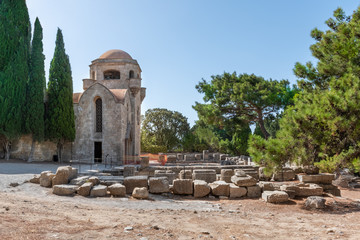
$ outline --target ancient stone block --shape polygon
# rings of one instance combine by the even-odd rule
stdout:
[[[227,198],[230,194],[230,184],[223,181],[216,181],[214,182],[209,184],[210,188],[211,186],[211,191],[212,195],[219,196],[227,196]]]
[[[61,196],[67,196],[72,195],[76,192],[78,187],[77,185],[72,185],[63,184],[59,185],[54,185],[53,188],[53,194],[55,194]]]
[[[59,166],[57,170],[55,176],[52,180],[52,186],[57,185],[64,184],[68,184],[69,182],[70,170],[71,172],[72,168],[71,166]]]
[[[197,198],[201,198],[207,196],[211,191],[211,189],[209,185],[205,181],[201,180],[196,180],[193,182],[194,186],[194,197]]]
[[[263,191],[273,191],[275,190],[274,186],[272,182],[267,182],[261,181],[258,183],[262,190]]]
[[[103,197],[107,196],[107,186],[102,185],[98,185],[96,186],[95,186],[91,189],[90,196],[95,197]]]
[[[241,177],[236,175],[235,175],[231,177],[231,181],[238,186],[245,187],[249,186],[253,186],[256,185],[257,181],[256,179],[250,176]]]
[[[149,178],[149,192],[152,193],[165,193],[169,192],[169,182],[167,177],[153,177]]]
[[[209,150],[203,150],[203,154],[202,159],[204,160],[208,160],[209,158]]]
[[[247,189],[245,187],[241,187],[234,185],[236,184],[230,183],[229,188],[230,186],[230,198],[239,198],[245,196],[246,196],[247,192]]]
[[[299,187],[297,191],[296,190],[296,195],[301,197],[316,196],[321,196],[323,193],[323,188],[316,184],[299,184],[298,187]]]
[[[248,175],[245,173],[246,172],[240,169],[235,169],[234,171],[234,175],[241,177],[245,177]]]
[[[135,174],[135,168],[136,170],[135,166],[124,166],[123,176],[126,178],[127,177],[136,175]]]
[[[190,170],[181,170],[179,174],[179,179],[192,179],[192,171]]]
[[[141,168],[144,168],[149,167],[149,157],[145,156],[141,157],[140,158],[140,164]]]
[[[40,176],[38,175],[34,175],[33,178],[32,178],[28,181],[31,183],[40,184]]]
[[[202,158],[202,154],[195,154],[195,160],[201,160]]]
[[[71,181],[73,179],[77,178],[78,174],[78,169],[76,168],[70,167],[69,181]]]
[[[78,188],[77,193],[82,196],[86,197],[90,195],[91,187],[92,189],[93,183],[91,182],[86,182],[84,183]]]
[[[226,154],[220,154],[219,158],[221,159],[219,160],[225,160],[228,155]]]
[[[179,153],[177,154],[177,158],[179,161],[183,161],[184,159],[184,158],[183,154]]]
[[[307,198],[305,203],[305,207],[310,208],[318,209],[322,209],[325,208],[325,202],[326,202],[325,198],[317,196],[311,196]]]
[[[176,155],[168,155],[167,158],[167,163],[176,163],[176,158],[177,160]]]
[[[110,195],[112,195],[118,197],[125,197],[126,194],[126,190],[125,186],[119,183],[115,183],[117,184],[114,184],[108,187],[108,189],[110,193]]]
[[[289,196],[288,195],[286,192],[280,191],[264,191],[262,194],[262,199],[266,201],[266,202],[273,203],[280,203],[288,201]]]
[[[299,182],[300,181],[306,183],[316,183],[327,184],[331,184],[334,179],[335,179],[335,175],[333,174],[319,174],[315,175],[298,175]]]
[[[52,180],[55,176],[55,174],[50,171],[45,171],[41,173],[40,178],[40,186],[45,187],[52,187]]]
[[[228,182],[226,183],[231,183],[231,178],[234,174],[234,171],[231,169],[221,169],[221,176],[220,180],[223,181]]]
[[[211,169],[194,169],[193,172],[193,177],[192,175],[193,180],[203,180],[207,182],[207,183],[211,183],[215,181],[216,181],[216,171]]]
[[[170,185],[171,184],[172,184],[175,178],[176,178],[176,174],[171,170],[155,170],[154,176],[157,177],[167,177]]]
[[[193,155],[187,154],[185,155],[184,156],[184,160],[187,161],[194,161],[195,159]]]
[[[248,186],[247,189],[247,196],[250,198],[260,198],[261,196],[261,188],[257,185],[253,186]]]
[[[173,192],[174,194],[183,195],[192,195],[193,193],[193,181],[190,179],[177,179],[173,181]]]
[[[294,170],[291,168],[283,168],[283,170],[275,173],[274,175],[273,173],[273,180],[276,181],[289,181],[294,180],[296,175],[295,174]]]
[[[100,182],[100,181],[98,177],[93,177],[95,176],[91,177],[87,180],[92,183],[93,183],[94,186],[99,184]]]
[[[218,153],[214,153],[213,156],[215,161],[220,161],[220,154]]]
[[[127,194],[131,194],[136,186],[140,188],[144,187],[147,188],[148,186],[148,177],[146,176],[129,176],[131,177],[126,177],[124,180],[124,184],[126,188],[126,192]]]
[[[149,193],[147,187],[136,187],[133,189],[132,196],[133,197],[139,199],[147,199],[149,195]]]
[[[302,168],[304,173],[311,175],[314,174],[318,174],[319,172],[319,168],[315,166],[311,165],[306,165],[308,166],[303,166],[303,168]]]
[[[72,185],[77,185],[79,186],[84,184],[89,178],[89,176],[81,176],[83,177],[78,177],[71,180],[70,183]]]

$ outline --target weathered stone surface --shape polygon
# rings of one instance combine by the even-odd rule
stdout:
[[[247,197],[252,198],[260,198],[261,196],[261,190],[260,186],[256,185],[254,186],[248,186],[247,189]]]
[[[70,184],[74,185],[78,185],[79,186],[84,184],[89,178],[89,176],[81,176],[83,177],[78,177],[71,180],[70,183]]]
[[[303,173],[304,171],[302,167],[298,166],[293,166],[292,169],[294,170],[295,174]]]
[[[194,161],[195,159],[194,155],[190,154],[186,154],[185,156],[184,154],[184,161]]]
[[[136,170],[135,166],[124,166],[123,176],[125,177],[134,176],[135,174],[135,170]]]
[[[234,175],[240,177],[245,177],[248,175],[245,173],[246,172],[240,169],[235,169],[234,171]]]
[[[115,183],[117,184],[114,184],[108,187],[108,189],[110,193],[110,195],[116,196],[119,197],[125,197],[126,193],[126,189],[125,186],[119,183]]]
[[[149,157],[145,156],[141,156],[143,157],[140,157],[140,164],[141,168],[144,168],[149,167]]]
[[[203,158],[201,159],[205,160],[208,160],[209,158],[209,150],[203,150]]]
[[[220,180],[223,181],[228,182],[226,183],[231,183],[231,177],[234,175],[234,171],[231,169],[221,169],[221,175]]]
[[[265,167],[259,167],[259,180],[264,181],[270,181],[271,177],[267,176],[264,171]]]
[[[183,195],[192,195],[193,193],[193,180],[189,179],[177,179],[173,181],[173,192],[174,194]]]
[[[84,183],[78,188],[77,193],[82,196],[86,197],[90,195],[91,187],[92,189],[93,183],[91,182],[86,182]]]
[[[55,176],[55,174],[50,171],[45,171],[41,173],[40,178],[40,186],[45,187],[52,187],[52,180]]]
[[[261,181],[258,183],[262,190],[263,191],[274,191],[275,189],[274,184],[271,182],[267,182]]]
[[[167,158],[167,163],[176,163],[176,159],[177,161],[176,155],[168,155]]]
[[[277,173],[273,174],[273,180],[276,181],[289,181],[294,180],[296,175],[295,174],[294,170],[291,168],[282,168],[284,169],[280,172],[275,172]]]
[[[190,170],[181,170],[179,174],[179,179],[192,179],[192,171]]]
[[[169,182],[167,177],[153,177],[149,178],[149,192],[152,193],[165,193],[169,192]]]
[[[180,153],[177,154],[177,159],[181,161],[185,160],[184,159],[184,155]]]
[[[309,175],[315,174],[319,174],[319,168],[315,166],[311,165],[306,165],[308,166],[303,166],[303,172]]]
[[[282,191],[264,191],[262,194],[262,199],[266,201],[266,202],[273,203],[280,203],[288,201],[289,197],[287,193]]]
[[[202,180],[208,182],[206,183],[211,183],[215,181],[216,181],[216,171],[211,169],[195,169],[193,170],[193,174],[192,176],[193,180]]]
[[[98,185],[96,186],[95,186],[91,189],[90,196],[95,197],[103,197],[107,196],[107,186],[102,185]]]
[[[91,177],[88,179],[88,183],[89,182],[93,183],[94,186],[99,184],[100,182],[99,178],[97,177],[93,177],[95,176]]]
[[[247,192],[247,191],[246,187],[241,187],[234,185],[236,184],[230,183],[229,188],[230,186],[230,198],[238,198],[246,196]]]
[[[63,184],[59,185],[54,185],[53,188],[53,194],[55,194],[61,196],[67,196],[72,195],[77,191],[78,187],[77,185],[72,185]]]
[[[70,167],[69,181],[71,181],[73,179],[77,178],[78,174],[78,169],[73,167]]]
[[[335,179],[335,175],[333,174],[319,174],[315,175],[298,175],[299,182],[300,181],[304,183],[316,183],[327,184],[331,184],[334,179]]]
[[[210,188],[211,186],[211,191],[212,195],[219,196],[227,196],[227,198],[230,194],[230,184],[223,181],[216,181],[214,182],[209,184]]]
[[[235,175],[231,177],[231,181],[238,186],[244,187],[251,186],[252,186],[256,185],[257,181],[256,179],[250,176],[240,177],[242,176],[240,176]]]
[[[307,198],[305,203],[305,207],[310,208],[317,209],[321,209],[325,208],[325,202],[326,202],[325,198],[317,196],[311,196]]]
[[[155,170],[154,176],[157,177],[167,177],[169,182],[169,185],[170,183],[171,185],[176,177],[176,173],[171,170]]]
[[[127,194],[131,194],[136,186],[140,188],[144,187],[147,188],[148,186],[148,177],[146,176],[129,176],[131,177],[126,177],[124,180],[124,184],[126,188],[126,192]]]
[[[40,176],[38,175],[34,175],[33,178],[32,178],[28,181],[31,183],[40,184]]]
[[[136,187],[133,189],[132,196],[133,197],[139,199],[147,199],[149,195],[149,193],[147,187]]]
[[[195,154],[195,160],[201,160],[202,158],[202,154]]]
[[[211,189],[207,182],[206,182],[202,180],[196,180],[193,182],[194,186],[194,197],[197,198],[201,198],[206,196],[210,194],[211,190]]]
[[[341,170],[337,177],[333,182],[333,184],[340,187],[347,188],[349,187],[349,183],[353,181],[352,180],[354,177],[355,176],[351,173],[346,169],[347,170]]]
[[[69,182],[70,170],[71,172],[72,167],[70,166],[59,166],[57,170],[55,176],[52,180],[52,186],[57,185],[64,184],[68,184]]]
[[[296,195],[301,197],[316,196],[321,196],[323,193],[323,188],[316,184],[300,184],[299,183],[298,188],[296,192]]]

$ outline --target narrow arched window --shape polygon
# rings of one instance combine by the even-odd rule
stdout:
[[[109,71],[105,71],[104,74],[104,78],[105,80],[114,79],[120,79],[120,72],[115,70],[107,70]]]
[[[102,102],[101,98],[99,98],[95,101],[96,109],[96,132],[102,132]]]
[[[130,79],[134,78],[134,71],[132,70],[130,70],[129,75],[129,76]]]

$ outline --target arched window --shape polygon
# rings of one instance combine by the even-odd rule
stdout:
[[[96,109],[96,132],[102,132],[102,102],[101,98],[99,98],[95,101]]]
[[[134,77],[134,71],[132,70],[130,70],[129,75],[129,79],[135,78]]]
[[[115,70],[107,70],[109,71],[105,71],[104,74],[104,78],[105,80],[112,79],[120,79],[120,72]]]

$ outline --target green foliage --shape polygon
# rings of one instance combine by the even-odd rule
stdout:
[[[30,60],[30,74],[29,81],[27,85],[27,95],[26,93],[27,102],[26,103],[25,128],[27,132],[32,133],[33,139],[36,141],[42,141],[44,138],[44,130],[45,126],[44,119],[44,99],[46,84],[44,65],[45,57],[43,53],[42,32],[42,28],[38,18],[36,18],[34,32],[31,49]]]
[[[0,137],[7,153],[5,158],[9,158],[8,148],[11,141],[17,138],[22,134],[23,120],[23,114],[25,102],[26,90],[26,83],[28,79],[28,65],[30,42],[31,35],[30,30],[30,25],[28,12],[25,1],[21,0],[2,0],[0,3]]]
[[[182,149],[185,138],[189,132],[190,128],[186,118],[180,113],[176,111],[171,111],[166,109],[157,108],[153,109],[150,109],[146,111],[144,119],[142,123],[142,130],[141,141],[142,151],[145,152],[158,153],[160,149],[162,153],[170,151],[177,149]]]
[[[48,110],[46,122],[47,128],[47,137],[58,144],[58,154],[61,161],[61,151],[63,144],[67,141],[74,141],[75,137],[75,123],[72,97],[73,91],[71,69],[68,55],[65,52],[62,32],[58,28],[57,34],[55,52],[50,66],[48,88]]]

